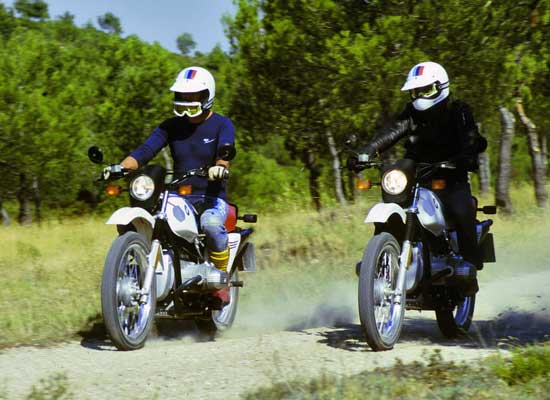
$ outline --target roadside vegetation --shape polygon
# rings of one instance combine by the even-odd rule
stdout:
[[[259,399],[266,400],[304,400],[308,399],[323,400],[384,400],[399,399],[403,400],[430,399],[489,399],[510,400],[515,399],[530,400],[550,398],[550,344],[546,344],[513,349],[511,356],[503,356],[499,355],[486,359],[484,363],[458,363],[444,361],[439,351],[427,354],[423,361],[408,363],[397,361],[393,367],[368,371],[349,377],[325,376],[305,382],[298,381],[278,383],[268,388],[261,388],[242,397],[247,400]]]
[[[3,289],[0,293],[0,347],[19,345],[41,345],[74,338],[78,333],[90,330],[96,322],[100,322],[100,283],[104,257],[116,233],[115,227],[104,225],[105,217],[68,218],[62,222],[53,220],[29,227],[11,226],[0,229],[0,242],[3,248],[0,254],[0,284]],[[247,312],[259,304],[273,304],[273,298],[281,300],[281,312],[289,308],[282,300],[290,297],[297,308],[302,302],[311,305],[324,301],[327,287],[341,284],[353,289],[355,281],[354,266],[361,256],[365,245],[372,232],[370,227],[363,223],[364,215],[380,194],[374,189],[367,198],[349,207],[335,207],[318,212],[298,210],[274,214],[260,214],[255,236],[258,266],[261,272],[247,277],[247,286],[242,291],[240,314],[245,318]],[[544,265],[549,253],[544,250],[550,241],[550,215],[539,210],[532,210],[526,205],[518,208],[517,217],[495,216],[494,231],[498,264],[483,271],[483,279],[497,278],[503,271],[515,268],[497,268],[503,265],[521,266],[521,271],[526,272],[538,265]],[[523,200],[532,194],[525,188],[513,194],[516,204],[530,204]],[[350,304],[355,304],[354,290],[349,289]],[[524,262],[528,253],[529,263]]]

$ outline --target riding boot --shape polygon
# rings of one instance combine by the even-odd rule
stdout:
[[[215,267],[224,272],[227,272],[227,268],[229,259],[229,247],[225,248],[227,249],[217,252],[219,251],[210,251],[209,257],[210,261],[214,264]]]

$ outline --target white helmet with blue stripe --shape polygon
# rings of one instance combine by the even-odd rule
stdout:
[[[449,78],[444,68],[440,65],[434,62],[423,62],[416,65],[410,70],[405,83],[400,91],[409,91],[415,109],[421,111],[425,111],[449,96]]]
[[[194,66],[183,69],[177,76],[176,80],[170,89],[174,94],[174,113],[179,116],[188,115],[192,117],[197,115],[187,111],[199,105],[199,115],[205,109],[210,109],[213,105],[215,94],[215,80],[211,73],[207,70],[201,67]],[[185,99],[186,95],[205,92],[203,96],[200,96],[200,100],[196,100],[190,101]]]

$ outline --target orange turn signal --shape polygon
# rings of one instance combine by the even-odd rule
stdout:
[[[107,185],[105,189],[105,193],[110,197],[114,197],[119,196],[122,192],[122,187],[118,185]]]
[[[371,180],[367,179],[361,179],[356,182],[356,189],[359,190],[367,190],[371,189],[372,185],[372,184]]]
[[[192,194],[192,185],[182,185],[178,187],[178,194],[182,196]]]
[[[432,184],[431,186],[432,190],[441,190],[445,189],[446,185],[446,180],[444,179],[434,179],[432,180]]]

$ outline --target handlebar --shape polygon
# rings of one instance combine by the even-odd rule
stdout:
[[[186,172],[178,178],[174,180],[169,184],[172,185],[177,185],[181,182],[185,180],[194,176],[205,178],[208,178],[208,168],[210,167],[203,167],[196,169],[190,170]],[[226,171],[227,176],[228,175],[228,171]],[[174,173],[173,170],[172,173]]]
[[[196,176],[197,177],[206,178],[210,177],[208,171],[211,166],[194,169],[187,171],[168,184],[171,185],[177,185],[183,181],[192,177]],[[113,181],[124,177],[131,173],[136,173],[140,171],[138,170],[128,169],[124,168],[120,168],[120,173],[112,173],[106,179],[103,172],[102,175],[98,180],[104,182]],[[223,180],[229,179],[229,171],[226,169],[224,173]],[[177,173],[173,170],[166,170],[166,174],[172,174]]]

